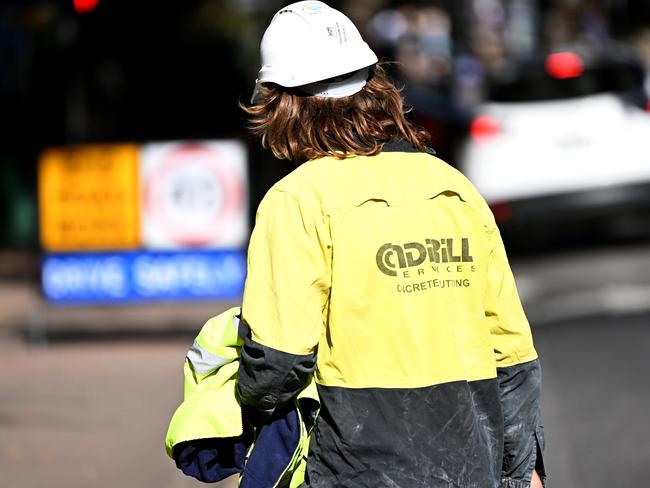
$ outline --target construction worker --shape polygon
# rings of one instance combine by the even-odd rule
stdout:
[[[498,229],[488,206],[466,178],[430,153],[424,132],[407,121],[401,96],[349,18],[318,0],[291,4],[276,13],[261,40],[261,67],[251,104],[246,106],[250,129],[275,156],[301,163],[294,171],[271,188],[261,202],[251,238],[240,328],[244,341],[238,375],[239,397],[261,425],[283,412],[314,374],[322,407],[311,436],[304,487],[405,487],[516,488],[541,487],[545,474],[542,456],[544,442],[539,408],[540,366]]]

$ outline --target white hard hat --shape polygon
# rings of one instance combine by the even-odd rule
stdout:
[[[284,87],[300,87],[347,74],[354,73],[347,79],[337,80],[329,90],[327,86],[309,87],[308,93],[323,96],[337,97],[350,95],[358,91],[366,84],[367,70],[362,81],[356,72],[370,66],[378,61],[377,56],[363,40],[359,32],[350,19],[340,12],[319,1],[301,1],[287,6],[277,12],[263,36],[260,49],[262,66],[258,74],[256,89],[262,83],[272,82]]]

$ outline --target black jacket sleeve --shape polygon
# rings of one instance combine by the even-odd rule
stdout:
[[[238,375],[238,385],[240,398],[243,404],[253,408],[259,420],[264,421],[272,417],[275,412],[283,410],[290,402],[307,384],[315,368],[316,362],[316,354],[297,355],[277,350],[258,343],[251,339],[250,329],[243,319],[240,323],[239,335],[244,339]]]
[[[544,437],[539,404],[541,379],[541,369],[538,359],[520,364],[497,369],[504,423],[504,443],[502,477],[502,488],[529,488],[533,469],[535,469],[544,481],[546,475],[542,455],[544,447]]]

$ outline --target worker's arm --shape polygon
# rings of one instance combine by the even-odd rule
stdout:
[[[544,465],[542,457],[544,442],[540,408],[541,369],[533,343],[530,327],[521,304],[500,234],[494,225],[489,232],[490,254],[485,309],[493,340],[504,423],[504,444],[502,474],[502,488],[525,488],[535,486],[533,472],[536,471],[543,481],[545,477]]]
[[[315,367],[316,349],[322,330],[329,297],[331,248],[328,229],[319,208],[305,198],[301,199],[290,193],[272,189],[265,197],[260,205],[248,252],[248,272],[243,299],[241,336],[244,340],[238,377],[240,397],[243,403],[256,409],[260,417],[267,418],[290,401],[306,384]]]

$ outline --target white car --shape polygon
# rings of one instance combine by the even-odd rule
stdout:
[[[489,101],[482,106],[471,127],[470,134],[460,149],[458,167],[476,186],[491,206],[502,230],[507,234],[519,233],[529,237],[550,235],[558,228],[557,224],[568,223],[575,227],[589,222],[625,223],[633,213],[650,210],[650,104],[643,88],[644,74],[638,63],[624,54],[588,56],[576,50],[551,53],[540,62],[531,64],[512,80],[495,86]]]

